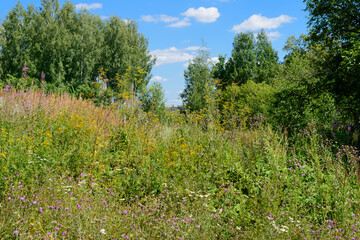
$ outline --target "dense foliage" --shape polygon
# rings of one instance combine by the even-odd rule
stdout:
[[[328,54],[319,62],[323,67],[324,71],[320,74],[326,78],[326,81],[331,87],[330,91],[333,92],[337,100],[338,108],[345,114],[357,125],[359,125],[360,117],[359,111],[360,101],[360,93],[358,89],[360,88],[360,35],[360,2],[356,0],[328,1],[320,0],[305,0],[306,5],[306,9],[309,13],[310,17],[308,21],[310,29],[309,36],[312,43],[320,43]]]
[[[347,139],[344,143],[360,144],[357,130],[360,124],[359,108],[360,104],[359,84],[360,69],[359,32],[359,3],[355,1],[334,1],[308,0],[306,4],[306,10],[310,13],[309,24],[310,31],[309,35],[293,36],[289,37],[284,49],[287,53],[282,63],[278,61],[277,52],[272,48],[271,43],[263,30],[255,35],[251,32],[237,34],[234,38],[232,54],[230,58],[219,55],[219,60],[212,70],[212,75],[204,74],[197,78],[192,78],[192,86],[200,85],[201,89],[186,95],[181,95],[186,105],[190,99],[201,99],[206,90],[204,82],[215,82],[220,94],[213,95],[221,116],[221,121],[231,127],[248,125],[247,121],[257,116],[265,119],[275,127],[280,127],[291,133],[295,129],[304,129],[310,124],[315,124],[320,131],[327,137],[336,135],[334,126],[339,122],[343,125],[349,125],[351,130]],[[185,73],[185,77],[194,74],[200,67],[200,63],[193,62]],[[207,106],[203,100],[202,109]]]
[[[27,68],[27,76],[40,79],[42,72],[46,75],[44,79],[49,88],[67,90],[88,97],[93,97],[94,93],[91,84],[97,80],[100,68],[106,69],[108,81],[107,86],[115,89],[117,74],[121,76],[126,73],[126,69],[131,68],[133,75],[138,67],[142,69],[144,73],[139,77],[145,80],[138,86],[134,87],[137,93],[148,84],[150,77],[150,72],[154,62],[148,50],[148,41],[142,34],[138,32],[136,22],[129,20],[123,20],[113,15],[109,20],[102,20],[99,16],[93,15],[84,10],[76,11],[75,6],[68,1],[61,7],[58,0],[43,0],[41,7],[37,9],[32,5],[28,5],[27,10],[19,3],[9,12],[2,24],[2,30],[0,34],[0,58],[1,66],[0,77],[4,82],[8,75],[20,78],[22,75],[24,64]]]

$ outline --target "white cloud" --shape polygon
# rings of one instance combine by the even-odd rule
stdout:
[[[99,9],[103,7],[104,6],[100,3],[89,4],[85,3],[81,3],[76,5],[75,6],[77,10],[85,9],[89,10],[94,9]]]
[[[282,35],[282,34],[276,31],[274,32],[266,32],[266,36],[267,36],[269,40],[274,41],[283,36]],[[258,33],[253,34],[256,36],[254,37],[257,37]]]
[[[159,15],[145,15],[141,16],[141,20],[148,22],[155,22],[153,23],[163,22],[167,23],[174,22],[179,20],[179,18],[170,16],[163,14]]]
[[[160,76],[155,76],[151,78],[151,81],[156,82],[165,82],[169,79],[164,78]]]
[[[188,62],[193,59],[196,55],[197,53],[193,51],[201,49],[202,47],[195,46],[191,46],[183,49],[179,49],[175,47],[171,47],[166,49],[159,49],[151,51],[150,54],[156,57],[156,66],[158,66],[166,64],[182,62]]]
[[[268,36],[270,40],[275,40],[281,37],[282,35],[278,32],[268,32],[267,35]]]
[[[184,26],[189,26],[191,25],[190,20],[190,19],[186,17],[181,20],[177,22],[167,25],[167,27],[177,28],[186,27]]]
[[[179,20],[179,18],[166,15],[162,14],[160,16],[160,20],[163,22],[167,23],[174,22]]]
[[[239,33],[245,31],[254,31],[262,29],[274,29],[278,28],[284,23],[289,23],[296,19],[294,18],[286,15],[282,15],[278,17],[274,18],[269,18],[265,17],[260,14],[254,14],[248,19],[238,25],[234,25],[232,29],[233,32]]]
[[[219,13],[217,8],[213,7],[207,8],[201,7],[197,9],[191,8],[190,8],[185,12],[181,14],[183,15],[190,18],[191,17],[195,18],[198,22],[207,23],[215,22],[220,16],[220,13]]]
[[[157,22],[157,20],[154,16],[150,15],[142,15],[141,18],[141,20],[148,22]]]
[[[185,51],[196,51],[204,49],[205,50],[209,48],[198,46],[192,46],[184,48]]]

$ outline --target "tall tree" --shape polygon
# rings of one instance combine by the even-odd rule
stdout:
[[[0,61],[4,70],[1,77],[7,74],[20,77],[24,63],[29,67],[28,76],[40,78],[42,71],[46,76],[46,82],[54,87],[65,88],[80,93],[85,89],[89,90],[91,82],[96,82],[100,68],[106,69],[110,83],[125,78],[118,78],[127,73],[127,69],[133,69],[130,74],[141,80],[133,83],[136,92],[141,91],[149,82],[151,69],[155,61],[149,53],[147,39],[138,31],[136,23],[130,20],[124,21],[115,16],[108,20],[103,20],[98,16],[90,14],[87,10],[76,11],[75,6],[67,0],[61,7],[58,0],[42,0],[41,7],[37,8],[29,4],[26,11],[19,3],[10,11],[2,25],[3,29],[0,33]],[[116,87],[118,84],[110,84],[109,87]]]
[[[209,94],[213,85],[212,68],[209,56],[209,52],[206,51],[205,46],[199,50],[199,54],[189,63],[188,69],[184,71],[185,83],[185,90],[179,95],[183,100],[184,105],[188,107],[193,111],[199,111],[207,107],[207,98],[210,97]]]
[[[256,83],[266,82],[268,83],[275,77],[279,70],[278,60],[278,56],[276,51],[272,47],[271,43],[266,34],[264,30],[263,30],[257,34],[255,47],[256,63],[256,75],[254,79]]]
[[[9,13],[6,17],[2,25],[4,30],[1,33],[1,37],[4,41],[1,47],[1,59],[3,70],[5,74],[13,74],[18,77],[22,76],[21,75],[21,70],[23,65],[25,61],[23,53],[25,49],[24,36],[24,28],[22,23],[22,19],[25,15],[25,11],[21,4],[17,3],[13,9]]]
[[[219,80],[221,89],[223,90],[228,86],[234,84],[239,85],[245,84],[247,81],[252,80],[257,83],[265,82],[269,83],[276,75],[279,69],[277,52],[273,49],[271,43],[263,29],[262,31],[258,33],[256,39],[252,32],[246,33],[241,33],[235,36],[233,44],[232,57],[226,61],[225,57],[220,55],[219,57],[219,61],[215,66],[214,73],[214,77]]]
[[[360,91],[358,90],[360,87],[360,51],[359,47],[360,35],[360,2],[357,0],[334,0],[330,1],[324,0],[303,0],[306,4],[306,9],[310,14],[308,23],[310,30],[310,41],[322,44],[328,53],[324,60],[319,60],[319,64],[322,64],[325,70],[322,74],[326,79],[328,83],[332,85],[332,92],[335,94],[339,108],[345,112],[355,120],[356,124],[360,124]]]
[[[249,80],[254,79],[256,72],[255,67],[256,69],[256,62],[255,41],[254,34],[251,32],[247,33],[241,33],[235,36],[233,44],[232,56],[230,60],[228,65],[230,76],[236,84],[240,85],[245,83]]]
[[[357,0],[303,0],[306,4],[306,9],[310,14],[308,23],[311,28],[310,32],[310,36],[313,40],[325,42],[328,41],[338,41],[347,42],[354,38],[359,38],[360,34],[360,2]]]

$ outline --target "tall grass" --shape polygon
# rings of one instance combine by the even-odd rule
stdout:
[[[345,239],[357,237],[359,209],[359,152],[350,146],[338,147],[330,141],[325,139],[310,126],[306,131],[299,132],[294,139],[288,141],[287,136],[265,124],[250,128],[225,130],[221,124],[213,120],[209,120],[205,114],[191,114],[183,115],[177,112],[166,112],[161,121],[154,115],[129,106],[119,110],[97,107],[93,103],[65,95],[44,94],[38,91],[17,91],[8,88],[0,90],[0,205],[0,239],[155,239],[320,239],[331,238]]]

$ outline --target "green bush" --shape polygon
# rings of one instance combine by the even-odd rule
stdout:
[[[319,71],[312,65],[311,54],[297,54],[295,53],[287,58],[282,74],[275,82],[275,92],[271,102],[270,114],[275,126],[282,125],[286,126],[289,129],[296,130],[296,128],[304,128],[310,123],[315,123],[323,129],[329,129],[336,118],[336,109],[335,100],[332,94],[328,92],[323,83],[323,79],[317,76]]]
[[[222,92],[221,99],[221,111],[225,122],[226,121],[232,121],[233,123],[237,122],[239,124],[245,124],[247,119],[254,116],[259,115],[267,116],[268,114],[269,101],[272,96],[274,91],[272,86],[264,82],[260,83],[256,83],[251,80],[240,86],[234,85],[229,86]]]
[[[159,117],[164,115],[165,109],[165,101],[164,92],[162,88],[162,85],[158,82],[154,82],[152,85],[147,88],[141,98],[142,106],[143,110],[147,112],[151,112],[155,113]]]

